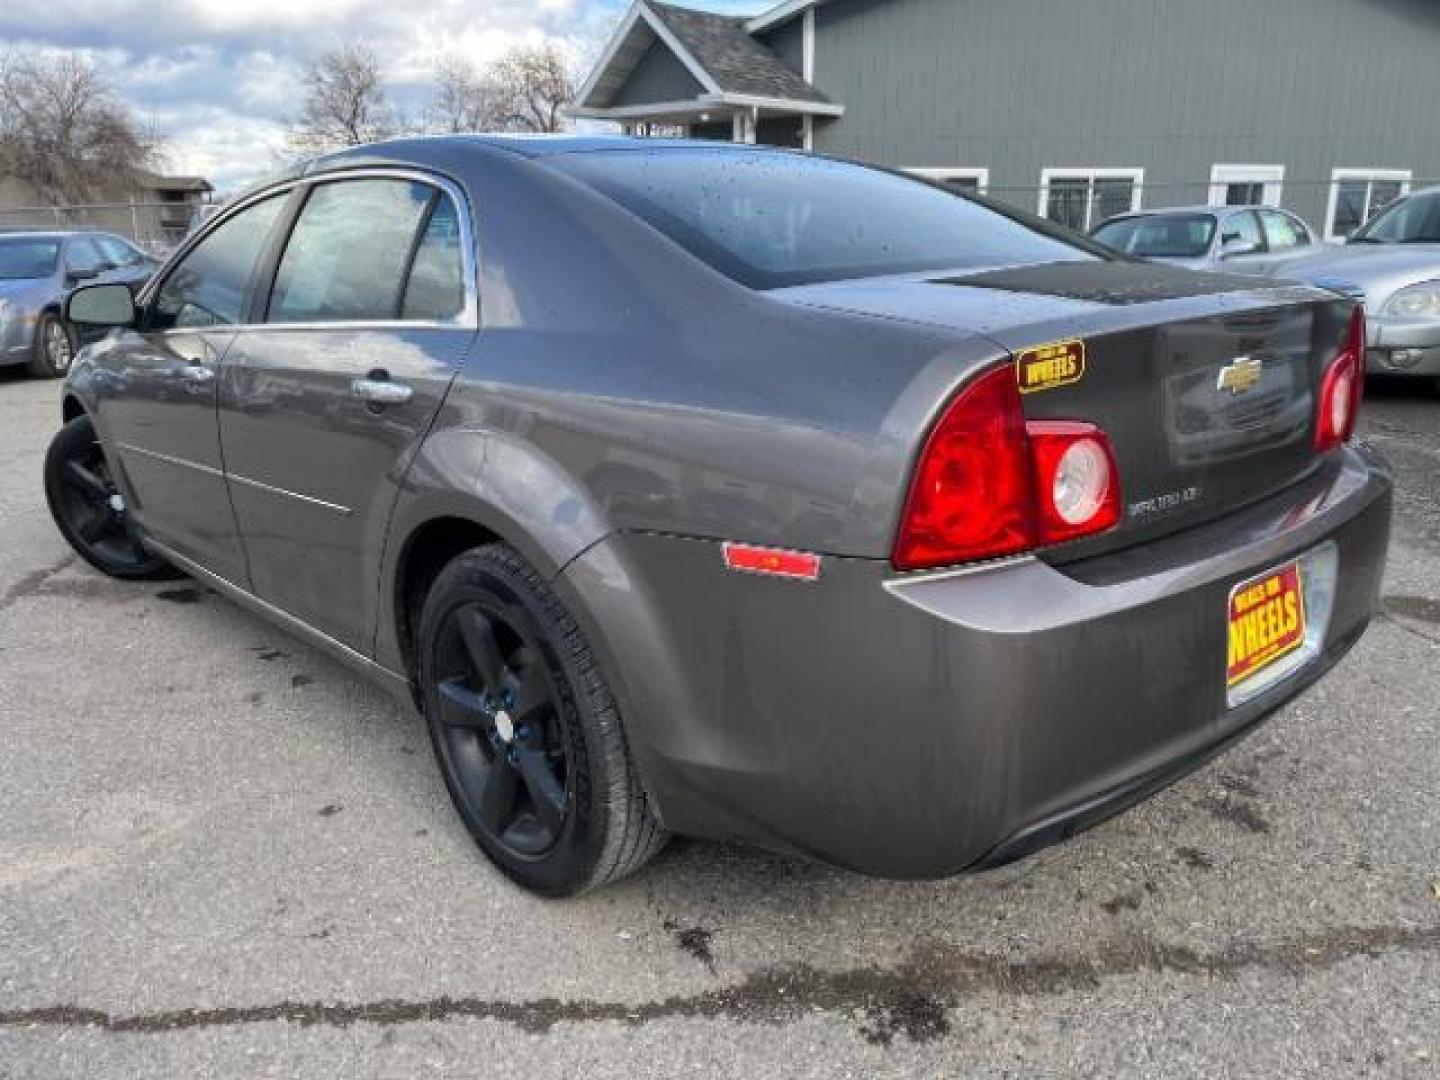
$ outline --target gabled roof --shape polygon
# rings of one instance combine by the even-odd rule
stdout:
[[[647,0],[647,6],[662,20],[697,63],[709,73],[722,92],[805,101],[826,102],[826,98],[789,67],[766,45],[752,36],[746,28],[747,19],[699,11]]]
[[[746,28],[748,19],[693,10],[654,0],[635,0],[592,72],[577,95],[571,113],[578,115],[603,116],[611,113],[615,98],[657,39],[680,62],[699,85],[700,93],[689,103],[701,106],[744,105],[840,116],[844,109],[819,92]],[[664,102],[657,105],[676,106],[682,102]]]

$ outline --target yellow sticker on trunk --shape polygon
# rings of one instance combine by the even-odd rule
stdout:
[[[1085,346],[1083,341],[1071,340],[1049,344],[1026,350],[1019,355],[1017,362],[1017,376],[1019,388],[1023,394],[1056,388],[1078,382],[1085,374]]]

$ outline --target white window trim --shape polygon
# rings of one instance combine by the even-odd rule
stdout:
[[[1409,194],[1413,177],[1412,170],[1404,170],[1348,167],[1332,169],[1327,209],[1323,229],[1325,243],[1342,244],[1346,238],[1335,232],[1335,220],[1338,207],[1338,196],[1340,184],[1347,180],[1363,180],[1372,182],[1376,180],[1400,181],[1402,197]],[[1363,223],[1369,220],[1371,209],[1369,204],[1373,191],[1373,182],[1368,192]]]
[[[1101,179],[1129,179],[1133,181],[1131,213],[1142,209],[1145,170],[1140,168],[1075,167],[1053,167],[1042,169],[1037,211],[1040,216],[1047,217],[1051,181],[1057,179],[1084,179],[1091,182]],[[1086,219],[1082,231],[1087,233],[1097,222],[1091,222],[1090,217],[1093,207],[1092,199],[1086,202]]]
[[[976,180],[979,194],[987,194],[989,185],[989,169],[974,167],[908,167],[904,171],[924,178],[943,181],[953,179],[971,179]]]
[[[1268,200],[1262,204],[1271,208],[1280,208],[1283,196],[1286,167],[1282,164],[1247,164],[1217,163],[1212,166],[1209,196],[1209,204],[1213,206],[1223,206],[1227,186],[1233,183],[1260,183],[1267,189],[1274,188],[1273,202]]]

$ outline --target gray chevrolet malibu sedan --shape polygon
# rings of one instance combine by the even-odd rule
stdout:
[[[1039,220],[885,171],[794,152],[677,141],[460,137],[392,143],[340,153],[238,199],[182,247],[138,296],[107,285],[77,290],[69,318],[111,331],[76,360],[45,485],[60,530],[89,562],[120,578],[191,574],[331,652],[425,711],[443,775],[466,827],[504,873],[542,894],[573,894],[636,870],[674,833],[737,839],[895,878],[936,877],[1011,861],[1132,805],[1214,755],[1327,671],[1360,637],[1375,606],[1390,525],[1391,480],[1383,462],[1351,437],[1365,364],[1362,310],[1331,292],[1130,262]]]

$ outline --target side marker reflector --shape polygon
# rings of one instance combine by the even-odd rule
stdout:
[[[813,581],[819,579],[821,559],[817,554],[728,542],[721,544],[725,566],[732,570],[800,580]]]

